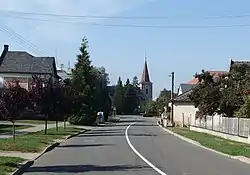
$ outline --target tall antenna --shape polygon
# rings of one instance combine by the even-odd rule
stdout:
[[[57,52],[57,46],[55,49],[55,55],[56,65],[58,65]]]

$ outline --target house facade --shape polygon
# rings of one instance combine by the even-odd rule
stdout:
[[[188,83],[180,84],[180,85],[178,89],[177,97],[174,99],[173,100],[173,121],[175,124],[182,125],[194,125],[195,123],[195,117],[196,113],[198,110],[199,109],[195,107],[193,103],[190,99],[189,96],[192,92],[192,90],[198,83],[199,82],[197,78],[193,78],[193,79],[187,82]],[[221,75],[227,73],[226,71],[207,71],[214,77],[212,78],[217,78]],[[169,103],[169,107],[171,107],[171,103]]]
[[[185,92],[177,96],[173,101],[173,122],[176,124],[180,125],[184,124],[185,125],[189,125],[195,122],[195,115],[198,110],[191,101],[189,97],[189,96],[192,92],[192,89],[190,89]]]
[[[60,78],[57,74],[56,68],[55,59],[54,57],[36,57],[24,51],[10,51],[8,45],[4,45],[4,48],[2,53],[0,57],[0,86],[2,87],[6,87],[18,81],[21,87],[25,88],[25,89],[29,90],[35,85],[32,76],[35,75],[44,76],[44,77],[48,76],[52,76],[55,81],[59,80]]]

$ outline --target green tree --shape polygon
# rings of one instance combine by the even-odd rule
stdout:
[[[104,112],[104,118],[106,122],[108,119],[108,117],[112,107],[112,102],[109,94],[109,90],[108,86],[109,82],[109,78],[108,74],[103,66],[99,68],[95,68],[96,70],[96,74],[98,75],[96,81],[97,85],[97,89],[96,100],[98,103],[98,108]]]
[[[219,79],[218,81],[220,85],[220,89],[221,95],[219,107],[219,113],[222,114],[226,115],[228,117],[234,117],[235,112],[239,110],[244,103],[244,94],[245,90],[249,87],[249,79],[248,70],[250,70],[250,67],[244,64],[240,65],[233,65],[230,72]]]
[[[202,118],[204,115],[212,115],[217,112],[218,112],[220,101],[221,95],[220,88],[220,84],[216,81],[214,81],[213,74],[212,76],[209,72],[205,72],[203,69],[201,74],[196,74],[195,77],[198,78],[199,82],[198,84],[193,90],[189,97],[194,104],[199,110],[198,114],[197,118],[198,117]]]
[[[157,103],[156,101],[148,101],[145,106],[145,113],[148,115],[157,115],[158,114]]]
[[[75,67],[72,72],[72,84],[76,93],[77,93],[78,97],[78,104],[76,112],[73,116],[70,117],[69,121],[74,124],[86,124],[90,125],[93,124],[96,118],[97,106],[95,98],[97,93],[96,82],[98,76],[93,68],[91,64],[90,56],[87,49],[88,49],[88,42],[85,36],[82,40],[81,46],[79,50],[80,50],[80,54],[77,55],[77,62],[75,65]]]
[[[139,85],[139,81],[137,76],[134,76],[132,81],[132,85],[135,87],[138,87]]]
[[[114,105],[116,108],[117,115],[118,114],[122,114],[124,110],[124,88],[122,82],[121,77],[119,77],[116,87],[116,89],[113,97],[113,101]]]
[[[245,97],[244,102],[244,103],[240,108],[239,110],[235,112],[236,117],[245,118],[250,118],[250,98],[249,96]]]
[[[164,88],[160,93],[159,97],[156,99],[157,106],[158,112],[159,110],[164,111],[164,107],[166,106],[167,107],[169,102],[171,98],[171,91]]]
[[[136,87],[131,84],[130,85],[130,81],[131,80],[127,79],[124,89],[124,113],[127,114],[135,114],[136,111],[138,107],[138,98],[137,91]]]

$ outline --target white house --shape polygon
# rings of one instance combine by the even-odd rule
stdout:
[[[173,119],[174,123],[182,125],[182,124],[187,125],[194,124],[195,120],[195,115],[198,110],[198,108],[195,108],[194,104],[191,101],[189,97],[189,96],[192,92],[192,89],[189,90],[176,97],[173,101],[174,105],[173,106]]]
[[[61,78],[57,75],[56,69],[55,58],[53,57],[36,57],[24,51],[9,51],[9,47],[8,45],[4,45],[4,49],[1,55],[0,56],[0,87],[9,86],[7,85],[12,84],[18,81],[20,86],[28,90],[34,85],[34,82],[32,78],[33,75],[46,76],[51,76],[57,80]]]

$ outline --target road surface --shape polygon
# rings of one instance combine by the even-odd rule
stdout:
[[[250,175],[250,165],[242,162],[225,157],[193,145],[167,133],[157,126],[155,120],[151,118],[144,118],[136,116],[123,116],[121,122],[112,126],[95,128],[96,129],[69,140],[60,146],[38,159],[33,166],[28,169],[24,174],[27,175],[51,175],[68,174],[101,175]]]

